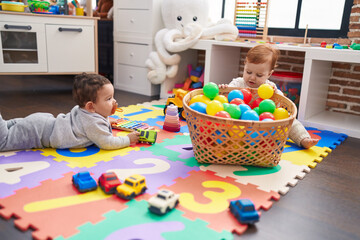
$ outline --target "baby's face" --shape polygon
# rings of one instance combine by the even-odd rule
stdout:
[[[245,65],[244,69],[243,78],[247,85],[252,88],[257,88],[262,84],[264,84],[271,74],[272,73],[271,66],[270,62],[261,63],[259,64],[251,63],[247,62]]]
[[[114,98],[114,89],[112,84],[105,84],[103,87],[98,90],[97,95],[97,99],[95,103],[94,102],[95,112],[101,115],[106,118],[114,113],[114,106],[116,106],[116,101]]]

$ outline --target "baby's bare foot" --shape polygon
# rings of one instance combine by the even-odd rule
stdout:
[[[307,149],[313,147],[311,146],[315,146],[319,141],[319,139],[316,139],[306,138],[302,140],[301,143],[302,146]]]

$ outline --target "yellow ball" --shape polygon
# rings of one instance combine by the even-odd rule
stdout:
[[[211,100],[207,97],[204,95],[197,95],[193,97],[192,97],[188,105],[190,106],[193,103],[198,102],[202,102],[206,104],[208,104]]]
[[[268,99],[272,97],[274,93],[274,89],[273,88],[270,84],[262,84],[258,89],[258,94],[260,98],[264,99]]]
[[[275,119],[276,120],[285,119],[289,117],[289,114],[287,110],[283,108],[276,108],[273,114]]]
[[[206,111],[208,115],[214,116],[216,113],[223,110],[223,105],[220,101],[216,100],[211,100],[213,101],[210,101],[207,105]]]
[[[221,102],[222,103],[228,103],[228,100],[226,96],[223,95],[219,95],[215,97],[214,100],[217,100]]]

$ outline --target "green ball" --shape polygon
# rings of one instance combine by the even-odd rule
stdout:
[[[261,102],[260,102],[259,106],[259,110],[260,114],[264,112],[268,112],[273,113],[275,111],[276,107],[276,105],[273,100],[269,99],[265,99]]]
[[[223,107],[225,111],[226,111],[226,110],[230,104],[228,103],[223,103]]]
[[[241,111],[239,106],[235,104],[229,104],[229,105],[226,109],[225,111],[229,113],[231,117],[231,118],[235,119],[239,119],[241,115]]]
[[[259,107],[257,107],[253,109],[259,116],[260,114]]]
[[[210,83],[205,84],[203,88],[203,92],[205,96],[212,100],[218,95],[219,95],[219,89],[218,85],[212,82],[208,82]]]

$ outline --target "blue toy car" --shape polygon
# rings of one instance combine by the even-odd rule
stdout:
[[[83,171],[85,172],[80,172],[72,176],[72,180],[73,184],[78,190],[80,192],[86,192],[91,191],[97,189],[98,186],[95,180],[93,179],[88,171]]]
[[[254,205],[252,201],[248,199],[238,199],[240,200],[231,201],[229,207],[231,212],[235,217],[241,224],[254,224],[254,223],[259,221],[260,214],[259,216],[259,214],[255,209]]]

